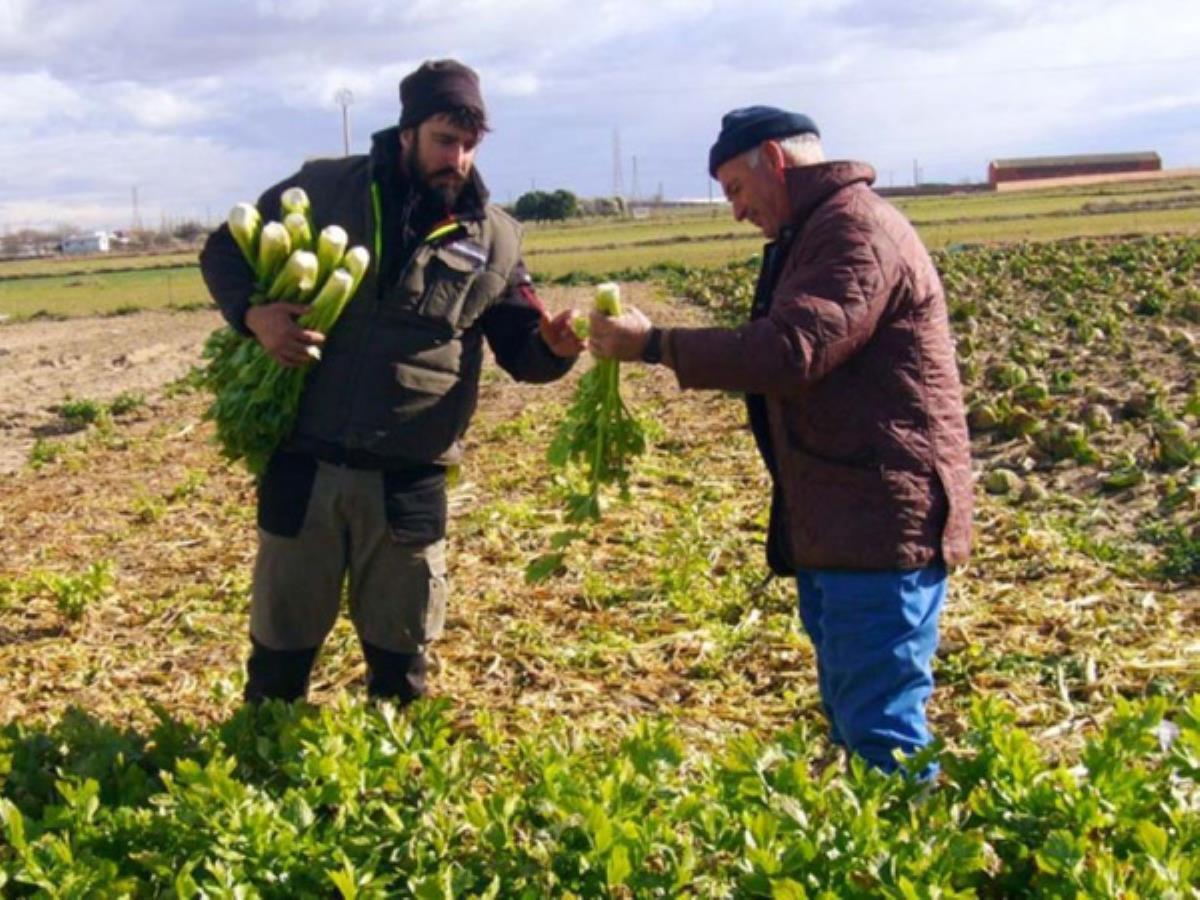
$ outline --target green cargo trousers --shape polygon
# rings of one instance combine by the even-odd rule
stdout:
[[[420,654],[443,630],[448,592],[445,550],[445,479],[433,484],[411,484],[380,470],[345,467],[306,457],[273,460],[260,485],[259,548],[254,570],[250,621],[252,638],[271,650],[299,650],[319,647],[336,622],[346,581],[350,617],[362,642],[396,653]]]

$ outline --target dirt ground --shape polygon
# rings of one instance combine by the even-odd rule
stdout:
[[[152,409],[164,387],[198,365],[205,337],[223,323],[217,311],[145,311],[130,315],[0,324],[0,475],[20,469],[38,439],[60,439],[78,428],[65,420],[59,412],[60,404],[71,399],[107,403],[125,392],[140,394]],[[538,293],[553,311],[569,305],[586,310],[591,289],[545,287]],[[653,291],[646,285],[628,285],[627,298],[646,307]],[[680,315],[673,310],[666,313],[669,319]]]
[[[221,323],[216,311],[144,312],[133,315],[0,324],[0,473],[9,473],[21,467],[38,438],[59,437],[73,429],[58,413],[59,404],[69,399],[106,403],[124,393],[137,393],[152,403],[163,388],[199,362],[201,348],[207,335]]]

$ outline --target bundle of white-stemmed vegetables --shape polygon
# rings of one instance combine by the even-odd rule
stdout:
[[[256,289],[250,301],[255,304],[283,301],[308,305],[310,309],[297,320],[301,327],[327,335],[357,289],[369,265],[369,252],[361,246],[347,250],[348,234],[338,224],[324,227],[314,241],[309,199],[303,189],[292,186],[281,195],[281,221],[263,222],[255,205],[240,202],[229,212],[228,228],[255,274]],[[205,417],[215,422],[217,440],[224,456],[234,461],[241,459],[253,474],[261,474],[273,452],[293,427],[305,378],[320,356],[313,352],[313,363],[293,368],[282,367],[269,357],[257,341],[224,326],[208,337],[204,350],[203,382],[215,395]]]

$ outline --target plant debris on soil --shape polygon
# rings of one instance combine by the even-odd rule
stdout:
[[[1196,305],[1200,284],[1196,239],[1125,240],[941,255],[972,415],[978,503],[974,558],[952,577],[930,710],[935,730],[954,746],[975,698],[1002,696],[1045,749],[1067,751],[1107,718],[1115,698],[1163,695],[1175,701],[1200,687],[1197,531],[1197,425]],[[647,716],[669,715],[700,747],[740,730],[766,735],[803,719],[822,730],[812,652],[796,621],[794,584],[768,577],[762,550],[769,489],[736,395],[680,392],[669,370],[629,366],[622,390],[654,429],[630,479],[631,499],[608,496],[603,518],[564,547],[561,569],[540,583],[527,584],[523,571],[566,527],[562,502],[572,484],[545,463],[546,449],[581,372],[593,363],[586,355],[568,378],[548,386],[515,385],[493,365],[486,372],[461,478],[452,491],[449,541],[452,596],[445,634],[433,649],[432,687],[465,728],[485,709],[500,728],[518,734],[560,719],[597,735]],[[103,416],[74,435],[40,441],[0,494],[0,722],[52,722],[73,706],[118,725],[153,723],[156,708],[198,723],[223,721],[239,706],[246,652],[249,575],[255,547],[253,482],[241,469],[224,463],[201,416],[207,400],[184,380],[127,413]],[[665,326],[733,320],[745,312],[753,266],[675,277],[668,288],[625,284],[626,299]],[[311,699],[319,705],[362,692],[362,654],[344,616],[317,660]],[[550,306],[588,308],[590,288],[547,289]],[[1185,427],[1178,455],[1164,457],[1165,422]]]

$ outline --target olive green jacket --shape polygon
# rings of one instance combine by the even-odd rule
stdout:
[[[402,251],[386,245],[381,225],[387,203],[394,212],[404,204],[381,188],[383,166],[397,166],[398,133],[394,127],[375,135],[371,154],[313,161],[263,194],[257,205],[265,221],[279,218],[279,197],[288,187],[301,186],[309,195],[316,230],[333,223],[347,229],[351,245],[362,245],[372,252],[372,263],[356,295],[326,339],[320,363],[312,368],[305,385],[296,426],[287,447],[293,449],[330,446],[378,457],[396,465],[433,462],[451,464],[461,456],[460,440],[476,407],[485,337],[501,366],[520,381],[545,382],[563,376],[574,361],[553,355],[538,333],[541,308],[521,261],[519,224],[489,202],[482,181],[474,175],[456,209],[459,228],[443,239],[419,242],[399,267],[383,264],[386,254]],[[244,316],[254,289],[253,276],[225,225],[211,235],[201,255],[201,272],[227,320],[245,333]],[[399,269],[397,277],[384,285],[379,272]]]

